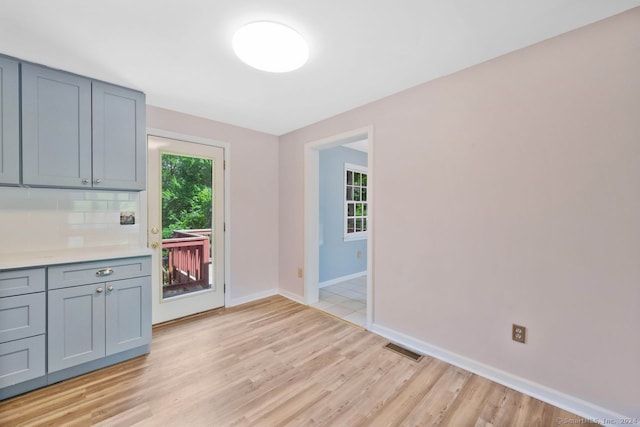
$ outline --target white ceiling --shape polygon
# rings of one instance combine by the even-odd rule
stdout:
[[[0,0],[0,53],[139,89],[147,93],[147,103],[273,134],[280,135],[416,85],[448,74],[640,5],[640,0],[396,0],[173,0]],[[251,69],[236,58],[230,45],[233,33],[240,25],[256,20],[276,20],[290,26],[303,35],[310,43],[310,59],[302,69],[287,74],[272,74]]]

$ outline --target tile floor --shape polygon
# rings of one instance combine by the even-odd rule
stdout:
[[[319,293],[319,302],[312,305],[314,307],[362,327],[366,326],[366,276],[362,276],[357,278],[338,283],[327,287],[320,288]]]

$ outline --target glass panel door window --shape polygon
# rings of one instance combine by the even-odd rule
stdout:
[[[368,172],[366,167],[345,163],[345,174],[344,185],[345,189],[344,218],[344,240],[350,240],[365,239],[367,236],[367,212],[368,208],[367,195],[367,178]]]

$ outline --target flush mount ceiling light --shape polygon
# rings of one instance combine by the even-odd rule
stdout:
[[[308,45],[301,35],[291,28],[279,23],[264,21],[248,23],[236,31],[233,40],[233,48],[237,56],[245,63],[259,70],[276,73],[296,70],[306,63],[308,56]]]

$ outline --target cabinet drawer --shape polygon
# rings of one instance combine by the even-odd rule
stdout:
[[[30,293],[41,292],[45,290],[45,268],[36,268],[32,269],[11,270],[0,272],[0,297],[5,297]]]
[[[0,344],[0,388],[9,386],[45,375],[45,338],[43,334],[38,336],[32,337]]]
[[[48,289],[55,289],[116,280],[145,276],[151,275],[150,257],[136,257],[130,258],[71,264],[53,266],[48,268]]]
[[[45,333],[46,305],[46,296],[44,292],[41,293],[22,295],[10,297],[0,298],[0,343],[29,337]]]

